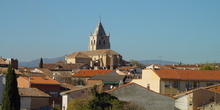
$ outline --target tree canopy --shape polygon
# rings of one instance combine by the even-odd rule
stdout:
[[[20,96],[18,91],[17,82],[15,71],[9,63],[8,69],[8,73],[6,75],[6,82],[4,94],[3,99],[2,106],[2,110],[20,110]]]
[[[99,93],[99,91],[98,93],[95,85],[91,90],[92,98],[90,99],[85,99],[81,98],[79,99],[75,99],[68,105],[68,109],[66,110],[120,110],[122,109],[122,105],[118,99],[118,98],[107,93],[103,92]]]
[[[140,68],[145,68],[145,65],[141,63],[136,60],[129,60],[129,62],[136,66]]]

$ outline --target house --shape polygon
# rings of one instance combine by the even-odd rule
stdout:
[[[99,75],[113,74],[117,74],[115,71],[111,70],[79,70],[79,71],[75,73],[72,75],[73,79],[80,80],[81,80],[85,83],[86,83],[88,79],[94,75],[98,74]]]
[[[133,79],[132,82],[134,82],[143,86],[146,87],[148,86],[150,89],[155,91],[161,93],[173,96],[179,93],[191,90],[196,88],[209,86],[211,85],[218,84],[220,83],[219,78],[220,80],[220,71],[214,70],[189,70],[169,69],[144,69],[142,72],[142,79]]]
[[[118,87],[123,85],[126,79],[126,76],[124,75],[111,74],[107,74],[105,75],[94,75],[90,78],[87,80],[87,85],[90,85],[99,84],[103,85],[104,92],[106,90],[114,89],[112,88]]]
[[[142,69],[136,66],[121,66],[123,67],[118,67],[116,70],[117,73],[120,74],[126,75],[127,77],[131,77],[137,79],[141,78],[142,70]]]
[[[3,59],[5,58],[0,58],[0,67],[8,67],[9,64],[11,64],[14,69],[18,69],[18,60],[13,58]]]
[[[62,97],[62,110],[67,110],[67,108],[70,102],[75,99],[79,98],[82,99],[86,99],[90,97],[91,96],[90,89],[94,86],[92,85],[88,86],[75,86],[74,89],[73,89],[66,91],[60,93],[60,94]],[[98,86],[99,90],[101,90],[100,86]]]
[[[105,92],[112,94],[117,97],[120,101],[130,102],[133,104],[137,105],[137,106],[142,108],[146,110],[174,110],[174,106],[175,98],[171,96],[163,95],[165,94],[158,93],[145,87],[135,83],[129,83],[119,87]]]
[[[19,90],[18,90],[20,95],[21,109],[30,110],[39,108],[45,106],[49,106],[49,98],[51,97],[50,95],[43,92],[36,88],[19,88]]]
[[[211,103],[220,101],[220,94],[216,92],[214,92],[210,90],[202,88],[197,88],[199,89],[195,89],[181,93],[174,96],[175,97],[177,98],[175,102],[175,106],[177,110],[198,110],[199,108],[203,108],[203,106],[204,106]]]
[[[171,69],[163,65],[157,64],[148,64],[147,66],[146,64],[146,69]]]
[[[190,70],[199,70],[201,67],[202,66],[197,64],[195,65],[188,65],[178,64],[174,64],[172,65],[163,65],[166,67],[172,69],[177,69]]]
[[[29,77],[25,76],[21,76],[17,78],[18,83],[18,87],[21,88],[36,88],[50,95],[51,97],[49,99],[49,105],[52,105],[53,104],[58,107],[61,107],[62,101],[61,103],[62,99],[60,95],[59,96],[60,90],[60,83],[50,78],[51,77],[43,76]]]

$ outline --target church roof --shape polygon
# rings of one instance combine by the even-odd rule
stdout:
[[[74,57],[78,58],[77,55],[77,53],[81,53],[87,56],[103,55],[120,55],[120,54],[110,49],[102,49],[98,50],[87,51],[75,52],[67,56],[68,57]]]
[[[81,58],[90,58],[90,57],[82,52],[75,52],[67,56],[68,57]]]
[[[93,35],[96,36],[106,36],[106,34],[102,25],[101,21],[100,21],[97,26],[95,30]]]

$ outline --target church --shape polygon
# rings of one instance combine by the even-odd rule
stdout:
[[[65,59],[67,63],[75,64],[78,63],[85,63],[89,65],[93,68],[91,69],[112,69],[112,70],[118,67],[125,66],[125,62],[120,54],[110,49],[111,45],[110,44],[110,34],[106,35],[104,28],[100,20],[93,34],[90,35],[90,39],[88,47],[88,51],[73,52],[72,54],[66,56]]]

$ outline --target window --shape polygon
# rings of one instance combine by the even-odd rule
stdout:
[[[177,81],[173,81],[172,87],[175,88],[179,88],[179,82]]]
[[[105,39],[104,41],[104,46],[105,44]]]
[[[207,82],[206,85],[207,86],[213,85],[213,82]]]
[[[170,87],[170,81],[165,81],[165,87]]]
[[[99,40],[99,46],[101,44],[101,40]]]
[[[51,97],[58,97],[58,92],[50,92],[49,95],[50,93]]]

